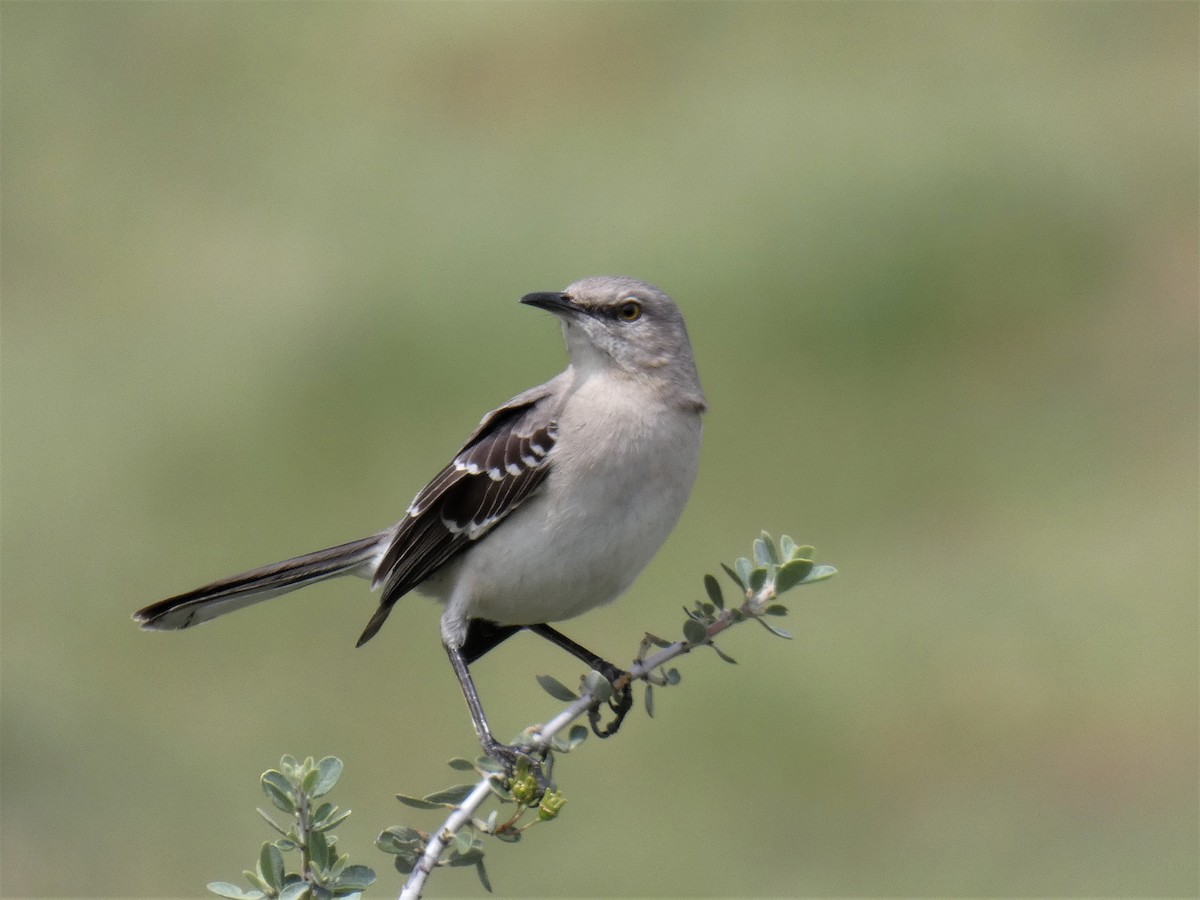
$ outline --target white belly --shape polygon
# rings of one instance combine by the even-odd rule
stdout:
[[[670,409],[612,408],[604,420],[571,421],[572,403],[564,411],[550,473],[540,491],[473,546],[425,582],[419,589],[448,604],[442,619],[443,638],[451,645],[461,645],[469,618],[482,618],[502,624],[532,624],[567,619],[614,600],[632,583],[664,541],[683,510],[697,470],[701,428],[698,414]],[[618,439],[621,454],[596,452],[596,446],[612,447]]]

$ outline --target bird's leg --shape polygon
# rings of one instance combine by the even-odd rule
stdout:
[[[544,765],[544,758],[523,748],[502,743],[495,738],[488,724],[468,667],[467,661],[460,649],[446,646],[447,653],[467,703],[476,733],[484,753],[503,765],[507,776],[511,782],[518,770],[525,766],[536,781],[537,791],[534,803],[552,786]]]
[[[468,667],[517,632],[524,630],[524,625],[501,625],[482,619],[475,618],[469,621],[466,636],[460,650]]]
[[[600,704],[596,703],[589,710],[589,723],[594,733],[600,738],[606,738],[616,733],[632,706],[632,684],[628,679],[620,689],[616,688],[616,681],[629,674],[603,659],[545,623],[527,626],[529,630],[541,636],[572,655],[603,675],[614,687],[614,692],[608,699],[607,704],[614,714],[614,718],[602,728],[600,724]]]

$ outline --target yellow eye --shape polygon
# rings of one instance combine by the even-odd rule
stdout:
[[[620,320],[627,322],[632,322],[637,320],[642,315],[642,308],[640,304],[634,301],[627,301],[617,308],[617,315]]]

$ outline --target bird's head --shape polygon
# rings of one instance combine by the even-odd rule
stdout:
[[[522,303],[550,311],[560,318],[572,367],[583,373],[614,372],[668,386],[682,404],[704,408],[704,401],[684,320],[676,304],[666,293],[647,283],[626,276],[595,276],[576,281],[560,292],[530,293],[521,298]]]

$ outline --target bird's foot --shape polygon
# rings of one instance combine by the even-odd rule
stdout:
[[[547,791],[553,789],[553,782],[550,777],[551,762],[547,756],[530,748],[505,744],[492,740],[483,744],[484,752],[503,767],[508,787],[516,801],[527,806],[536,806]]]
[[[632,689],[632,681],[626,672],[605,661],[597,670],[609,683],[613,688],[612,692],[604,701],[598,701],[588,709],[588,720],[594,734],[601,739],[609,737],[616,733],[633,704]],[[606,704],[614,715],[613,719],[605,725],[601,726],[600,719],[601,702]]]

